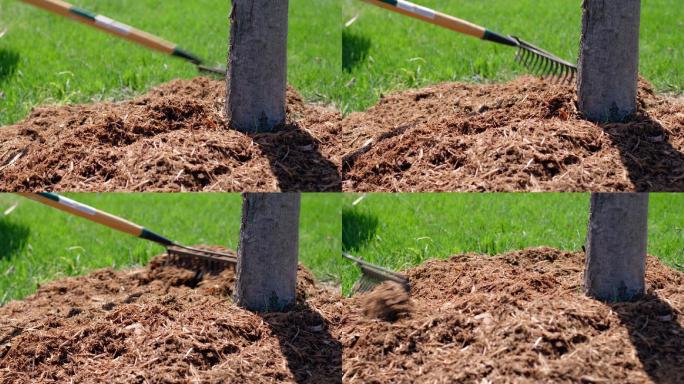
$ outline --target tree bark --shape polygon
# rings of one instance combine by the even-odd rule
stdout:
[[[599,122],[620,122],[637,110],[637,91],[638,81],[640,16],[641,0],[583,0],[583,21],[578,74],[578,99],[580,112],[589,120]]]
[[[287,69],[288,0],[232,0],[229,58],[227,77],[226,113],[229,127],[242,132],[269,132],[285,124]]]
[[[644,293],[645,287],[645,269],[647,249],[647,238],[648,194],[592,193],[591,198],[589,223],[585,248],[586,254],[584,280],[584,288],[587,295],[603,301],[620,301],[629,300]]]
[[[243,197],[242,218],[238,251],[237,275],[235,299],[236,304],[252,311],[281,311],[296,303],[296,282],[298,263],[300,200],[300,193],[244,193]]]

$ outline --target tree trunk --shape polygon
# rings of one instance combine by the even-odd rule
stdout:
[[[638,194],[602,193],[593,193],[591,197],[590,216],[585,249],[586,253],[584,281],[584,288],[587,295],[604,301],[620,301],[629,300],[644,293],[645,287],[645,268],[647,248],[647,223],[649,194],[645,193]]]
[[[580,112],[589,120],[600,122],[620,122],[637,110],[637,91],[638,79],[640,14],[641,0],[583,0],[583,21],[578,74],[578,98]]]
[[[298,263],[298,251],[300,204],[300,193],[244,193],[243,198],[242,219],[238,252],[237,275],[235,301],[238,305],[252,311],[282,311],[296,302],[296,282]]]
[[[284,124],[286,107],[288,13],[288,0],[232,0],[229,58],[227,77],[227,86],[226,111],[229,127],[244,132],[269,132]]]

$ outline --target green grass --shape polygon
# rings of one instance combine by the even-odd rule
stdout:
[[[566,250],[580,250],[585,238],[589,206],[589,195],[568,193],[548,194],[369,194],[356,205],[351,205],[361,194],[346,194],[343,200],[343,249],[374,263],[398,270],[409,268],[432,258],[444,258],[454,254],[473,252],[491,255],[528,247],[548,246]],[[650,199],[649,220],[649,253],[659,257],[668,264],[684,264],[684,212],[672,208],[684,206],[684,194],[652,194]],[[357,268],[348,264],[339,269],[343,288],[347,292],[359,275]]]
[[[84,274],[94,269],[108,267],[121,268],[145,264],[150,258],[163,252],[163,247],[110,229],[14,195],[0,194],[0,305],[12,299],[19,299],[35,291],[37,285],[57,278]],[[237,249],[241,210],[241,198],[239,194],[109,194],[66,194],[71,198],[126,218],[184,244],[212,244]],[[335,274],[335,266],[328,261],[339,257],[341,225],[341,194],[302,194],[300,233],[300,261],[322,279],[328,279]],[[20,203],[7,217],[2,213],[16,203]]]
[[[151,51],[137,45],[15,0],[0,0],[0,32],[7,27],[7,34],[0,39],[0,126],[13,123],[25,117],[32,107],[49,103],[79,103],[103,100],[118,100],[142,93],[155,85],[177,78],[191,78],[199,75],[194,66],[182,60]],[[74,5],[102,14],[164,38],[206,59],[207,63],[225,66],[227,61],[229,0],[72,0]],[[290,83],[310,101],[333,103],[339,99],[341,56],[339,17],[342,8],[338,0],[290,0],[290,9],[288,74]]]
[[[355,0],[343,0],[343,23],[358,14],[357,21],[343,31],[343,53],[344,81],[347,86],[342,98],[341,109],[345,112],[365,109],[374,104],[381,95],[393,90],[417,87],[444,81],[503,81],[526,72],[514,60],[514,49],[481,41]],[[569,60],[576,60],[581,29],[581,0],[550,0],[542,2],[531,0],[461,0],[414,0],[419,4],[468,20],[500,33],[518,36]],[[642,2],[641,73],[662,92],[684,93],[684,11],[679,0],[650,0]]]
[[[512,49],[480,41],[354,0],[290,0],[289,58],[289,82],[310,101],[335,104],[343,113],[366,109],[387,92],[447,81],[503,81],[526,72],[514,62]],[[174,79],[198,76],[195,68],[181,60],[162,55],[14,0],[0,0],[0,32],[6,27],[8,32],[0,41],[0,126],[21,120],[34,106],[50,103],[60,104],[123,99],[144,92],[153,86]],[[213,63],[226,64],[229,1],[211,0],[184,1],[180,0],[72,0],[75,5],[97,12],[173,41]],[[518,1],[502,0],[415,0],[421,4],[476,22],[501,33],[518,35],[567,59],[576,59],[581,23],[581,0]],[[641,71],[662,93],[684,93],[684,13],[677,0],[652,0],[643,3],[641,55]],[[342,32],[341,24],[359,14],[357,21]]]

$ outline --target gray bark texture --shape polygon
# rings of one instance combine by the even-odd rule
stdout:
[[[284,124],[286,108],[287,62],[288,9],[288,0],[233,0],[231,14],[229,58],[227,76],[226,116],[230,128],[243,132],[269,132]]]
[[[641,0],[583,0],[583,21],[578,73],[578,100],[580,112],[589,120],[597,122],[620,122],[637,110],[637,89],[638,83],[640,18]]]
[[[609,302],[630,300],[644,293],[645,287],[645,269],[647,249],[647,223],[649,194],[645,193],[638,194],[602,193],[592,193],[591,198],[589,223],[585,248],[586,254],[584,278],[584,288],[587,295],[603,301]]]
[[[300,199],[300,193],[244,193],[243,197],[242,218],[239,241],[235,301],[237,305],[252,311],[260,312],[284,310],[295,303],[298,262]]]

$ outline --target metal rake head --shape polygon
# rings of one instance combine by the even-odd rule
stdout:
[[[380,284],[386,281],[392,281],[401,285],[407,293],[410,291],[410,284],[408,279],[406,276],[372,264],[350,255],[344,252],[342,256],[356,263],[362,271],[362,275],[352,288],[352,294],[364,293],[370,291]]]
[[[357,294],[371,291],[373,288],[382,283],[382,281],[373,279],[366,276],[362,275],[354,284],[352,288],[352,296]]]
[[[198,64],[197,67],[200,72],[202,72],[220,76],[225,76],[226,74],[226,68],[220,67],[211,67],[206,65]]]
[[[533,73],[543,77],[553,79],[560,83],[570,83],[574,80],[577,70],[577,66],[514,36],[510,37],[518,42],[518,50],[515,59]]]
[[[224,270],[235,266],[237,262],[237,258],[231,254],[177,245],[179,246],[172,246],[167,248],[167,257],[166,261],[168,265],[172,265],[196,271],[203,274],[219,274]]]

